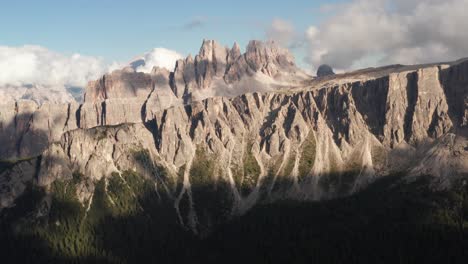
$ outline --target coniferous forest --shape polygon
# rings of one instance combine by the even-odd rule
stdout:
[[[283,201],[266,201],[253,208],[244,215],[232,218],[217,225],[204,235],[196,235],[188,229],[179,225],[172,203],[156,191],[152,182],[129,171],[121,176],[115,175],[106,182],[102,180],[96,183],[93,201],[87,209],[76,197],[76,184],[84,177],[76,173],[71,181],[56,181],[52,186],[51,195],[47,196],[45,190],[31,186],[17,202],[16,206],[1,212],[1,263],[331,263],[468,263],[468,188],[462,183],[452,191],[433,191],[423,179],[413,183],[402,181],[397,177],[390,177],[379,180],[365,190],[351,196],[333,200],[313,202]],[[52,206],[47,212],[39,202],[52,198]]]

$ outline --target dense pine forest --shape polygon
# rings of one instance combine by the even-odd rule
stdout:
[[[78,201],[75,188],[78,182],[83,180],[83,175],[75,174],[72,181],[55,181],[49,195],[41,188],[30,186],[14,207],[1,211],[1,240],[0,259],[5,263],[246,263],[468,263],[468,187],[462,182],[451,191],[433,191],[425,180],[410,182],[404,181],[397,177],[390,177],[379,180],[363,191],[348,197],[333,200],[316,202],[280,201],[265,201],[242,216],[233,218],[218,224],[208,233],[197,235],[179,224],[173,204],[156,189],[153,182],[131,172],[126,172],[122,175],[115,175],[109,179],[97,182],[92,202],[88,208]],[[46,209],[43,203],[51,198],[51,209]]]

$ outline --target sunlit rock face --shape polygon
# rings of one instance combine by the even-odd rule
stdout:
[[[133,171],[153,181],[170,199],[182,225],[198,231],[217,216],[207,208],[222,195],[226,200],[222,211],[231,214],[242,214],[261,201],[283,199],[315,200],[328,199],[348,195],[363,189],[375,179],[404,172],[409,179],[423,175],[433,176],[435,188],[449,188],[454,181],[468,174],[468,106],[468,61],[458,61],[453,63],[412,66],[393,66],[364,70],[314,79],[298,70],[288,52],[270,43],[250,42],[244,55],[236,43],[230,50],[213,41],[204,41],[199,55],[178,61],[173,73],[159,67],[147,74],[126,68],[107,75],[88,86],[84,103],[53,104],[49,103],[39,105],[31,100],[0,105],[0,158],[16,161],[0,173],[2,207],[11,206],[30,180],[41,186],[48,186],[58,179],[65,180],[73,178],[74,173],[82,173],[89,181],[78,189],[80,201],[86,201],[92,194],[95,181],[126,171]]]

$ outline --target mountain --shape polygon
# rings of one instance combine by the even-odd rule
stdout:
[[[2,105],[8,102],[13,103],[17,101],[24,100],[28,100],[36,102],[37,104],[41,104],[45,102],[49,102],[57,104],[65,103],[73,101],[82,102],[82,89],[78,87],[60,87],[47,86],[35,84],[24,84],[22,85],[8,85],[0,87],[0,98],[2,98]]]
[[[204,40],[198,55],[178,61],[173,72],[157,67],[149,74],[137,72],[130,67],[115,71],[89,83],[82,103],[59,104],[46,102],[40,106],[29,100],[0,105],[0,213],[5,224],[3,233],[30,251],[24,240],[38,239],[48,247],[63,253],[64,262],[84,255],[97,261],[119,262],[134,259],[155,259],[147,254],[155,244],[164,249],[163,241],[170,240],[166,257],[177,255],[194,260],[209,260],[202,245],[219,248],[226,234],[236,238],[227,247],[243,238],[239,235],[269,237],[273,229],[284,235],[271,241],[279,241],[289,234],[284,228],[292,230],[288,241],[300,243],[294,250],[304,253],[302,249],[314,235],[323,239],[323,233],[302,222],[301,217],[324,225],[324,230],[338,236],[334,227],[349,219],[352,235],[344,238],[344,245],[354,248],[351,242],[366,225],[373,228],[376,220],[396,228],[404,227],[413,237],[442,236],[449,241],[460,233],[463,240],[454,247],[458,261],[464,258],[457,248],[466,244],[466,230],[454,228],[458,211],[447,205],[455,193],[463,200],[468,169],[468,60],[412,66],[395,65],[313,78],[298,69],[288,51],[268,42],[251,41],[242,55],[237,44],[228,49],[215,41]],[[392,234],[391,229],[373,229],[384,234],[385,246],[408,238]],[[126,247],[118,242],[127,239],[133,241],[132,249],[142,255],[135,256],[133,251],[117,250]],[[362,245],[372,245],[375,237],[363,236]],[[429,226],[428,230],[411,229],[423,223]],[[314,244],[310,246],[319,253],[324,246]],[[435,250],[434,244],[428,243],[420,248]],[[272,248],[292,246],[283,241]],[[412,255],[400,244],[404,257]],[[339,252],[344,256],[353,255],[343,248]],[[11,225],[25,232],[10,232]],[[446,225],[448,233],[440,233],[439,228]],[[197,245],[194,249],[181,249],[186,245]],[[443,247],[436,250],[443,259]],[[409,240],[413,247],[420,239]],[[287,217],[281,214],[283,210],[292,214]],[[335,259],[332,263],[342,263],[344,259]],[[383,219],[388,213],[394,220]]]

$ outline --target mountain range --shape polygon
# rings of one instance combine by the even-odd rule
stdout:
[[[122,255],[112,250],[123,246],[110,246],[107,251],[98,245],[114,245],[112,240],[94,240],[93,235],[81,237],[82,233],[109,235],[102,225],[117,226],[145,237],[142,249],[149,249],[151,238],[127,226],[126,221],[149,228],[148,234],[162,234],[180,229],[186,242],[204,238],[215,246],[230,230],[226,225],[243,226],[242,220],[256,221],[271,213],[269,207],[289,201],[308,219],[320,219],[321,215],[310,216],[304,210],[318,210],[323,205],[345,213],[347,208],[338,202],[355,206],[356,201],[378,199],[402,190],[416,193],[447,193],[464,188],[468,172],[468,60],[420,65],[392,65],[337,74],[328,66],[324,66],[318,77],[310,76],[297,67],[290,52],[272,42],[250,41],[244,54],[238,45],[228,48],[212,40],[204,40],[198,54],[177,61],[173,71],[156,67],[149,73],[137,72],[132,65],[109,73],[89,83],[84,92],[83,103],[21,100],[0,104],[0,212],[5,225],[3,233],[22,242],[9,229],[33,230],[20,236],[40,238],[58,252],[67,252],[60,261],[68,261],[76,256],[111,262],[129,261],[133,255]],[[407,189],[423,181],[424,192]],[[152,230],[159,220],[164,222],[165,231]],[[437,204],[437,215],[449,206]],[[60,245],[61,238],[77,246]],[[393,183],[384,188],[380,184],[391,179]],[[403,199],[395,208],[409,205]],[[206,256],[194,256],[190,258],[207,260]],[[138,216],[118,222],[124,216]],[[283,219],[274,212],[270,217]],[[333,263],[342,263],[344,259],[336,259]],[[288,224],[302,223],[296,219]],[[81,248],[82,243],[92,246]],[[139,255],[143,259],[152,257]]]

